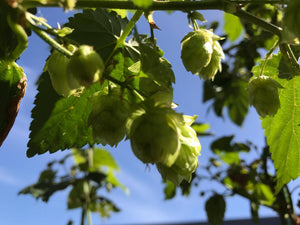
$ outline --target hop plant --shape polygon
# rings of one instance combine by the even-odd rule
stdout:
[[[200,154],[201,149],[201,145],[194,130],[190,125],[197,117],[184,116],[184,122],[179,126],[180,132],[180,151],[178,156],[176,160],[172,166],[168,167],[159,163],[156,164],[158,170],[162,176],[164,180],[168,180],[172,182],[176,185],[178,185],[184,180],[190,182],[192,177],[192,173],[196,171],[198,164],[198,157]]]
[[[201,78],[206,79],[213,79],[218,70],[221,71],[221,59],[225,58],[222,48],[218,42],[221,38],[214,34],[210,31],[203,29],[199,29],[189,33],[182,39],[181,43],[181,55],[182,61],[187,71],[191,71],[194,74],[198,74]]]
[[[104,64],[102,59],[100,55],[95,51],[94,51],[92,47],[87,45],[81,45],[73,55],[71,58],[67,68],[69,86],[74,89],[78,88],[81,86],[87,87],[101,79],[104,69]]]
[[[254,77],[248,84],[249,97],[250,105],[253,105],[260,116],[264,117],[268,116],[272,116],[275,115],[280,107],[280,103],[278,91],[278,88],[283,88],[278,82],[269,77],[265,76]]]
[[[168,167],[172,165],[175,161],[178,156],[180,147],[179,134],[179,130],[177,126],[177,120],[182,117],[179,115],[170,108],[157,106],[144,106],[145,107],[140,108],[133,113],[131,119],[128,120],[127,127],[128,138],[130,138],[131,145],[133,152],[138,159],[145,163],[160,163]]]
[[[44,70],[44,71],[48,71],[51,81],[53,87],[56,92],[60,95],[67,97],[76,91],[69,87],[69,85],[67,79],[67,67],[70,61],[70,59],[61,53],[55,50],[53,52],[47,60]],[[69,50],[74,49],[74,46],[68,46]]]
[[[299,25],[300,21],[300,13],[299,15],[300,1],[298,0],[290,0],[287,6],[284,11],[284,13],[283,22],[287,29],[291,32],[298,38],[300,38],[300,29]]]
[[[126,131],[126,121],[129,115],[130,109],[128,102],[120,97],[120,90],[117,88],[113,88],[108,94],[106,90],[95,93],[91,98],[90,101],[93,105],[92,111],[89,117],[88,122],[89,125],[92,126],[94,138],[98,141],[104,145],[108,144],[111,146],[115,146],[124,138]]]

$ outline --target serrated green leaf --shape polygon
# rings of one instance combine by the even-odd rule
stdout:
[[[243,29],[243,25],[241,24],[240,19],[236,16],[233,15],[229,13],[224,13],[224,28],[223,28],[225,33],[227,34],[230,41],[233,42],[241,35]]]
[[[171,86],[172,83],[175,83],[175,77],[174,73],[171,68],[171,64],[165,59],[160,56],[160,52],[158,52],[149,46],[144,44],[140,44],[141,60],[141,68],[144,73],[149,76],[152,80],[156,81],[161,85],[167,87]]]
[[[228,108],[228,111],[230,119],[236,124],[240,126],[242,125],[245,118],[248,112],[249,106],[248,101],[249,103],[249,96],[246,87],[247,87],[247,83],[245,81],[241,80],[237,80],[232,82],[230,86],[231,90],[231,94],[227,97],[225,104]]]
[[[229,136],[225,136],[220,138],[216,140],[211,144],[211,148],[213,152],[219,151],[228,152],[239,152],[241,151],[248,152],[250,151],[250,147],[245,144],[241,143],[235,143],[231,144],[232,141],[234,137],[233,135]]]
[[[137,76],[139,72],[140,71],[134,71],[130,70],[130,67],[134,65],[136,65],[135,64],[131,58],[125,56],[124,50],[123,52],[119,52],[115,55],[113,59],[114,61],[114,68],[111,72],[110,75],[118,80],[123,82],[129,78],[133,78],[131,80],[133,80],[134,76]]]
[[[233,141],[234,136],[232,135],[230,136],[225,136],[216,140],[211,144],[211,148],[214,153],[216,151],[219,150],[227,152],[233,152],[233,150],[231,144],[232,139]]]
[[[265,131],[265,135],[267,139],[267,142],[270,147],[271,154],[277,173],[277,179],[276,192],[278,193],[282,186],[292,180],[297,178],[300,174],[300,157],[299,159],[300,140],[300,81],[299,77],[295,77],[291,80],[288,81],[277,78],[281,55],[272,55],[272,58],[268,60],[263,75],[271,77],[282,85],[284,88],[279,90],[279,96],[281,105],[277,113],[274,117],[267,117],[262,120],[262,126]],[[256,77],[259,75],[263,61],[262,59],[258,66],[254,67],[252,71]]]
[[[221,225],[223,222],[223,220],[225,212],[226,207],[226,203],[223,196],[218,194],[215,194],[206,201],[205,207],[207,215],[209,222],[213,225]]]
[[[108,169],[106,180],[107,178],[107,182],[111,183],[113,186],[118,187],[119,187],[124,190],[126,194],[129,194],[129,189],[124,186],[117,178],[111,169],[109,171]]]
[[[223,66],[226,64],[223,64],[222,72],[215,77],[214,81],[208,81],[204,82],[204,86],[203,103],[209,100],[213,100],[213,108],[217,116],[223,117],[223,111],[224,107],[227,107],[229,116],[232,121],[237,125],[241,126],[248,112],[249,106],[249,97],[247,87],[248,82],[244,80],[239,77],[234,75],[228,70],[228,66]]]
[[[133,0],[133,2],[136,6],[140,7],[145,8],[149,7],[152,3],[152,0]]]
[[[88,117],[92,107],[88,100],[91,95],[97,91],[101,90],[104,87],[96,84],[85,90],[80,95],[80,97],[76,96],[71,96],[67,98],[62,98],[56,94],[52,87],[48,73],[44,72],[40,79],[38,88],[39,92],[36,97],[35,103],[35,107],[32,111],[32,116],[33,120],[30,127],[31,132],[28,144],[27,156],[31,157],[37,154],[42,154],[48,151],[51,153],[69,148],[77,147],[81,147],[87,144],[93,144],[94,142],[92,134],[92,129],[87,124]]]
[[[94,46],[94,48],[102,57],[105,61],[108,57],[114,48],[117,42],[118,36],[119,38],[121,34],[128,21],[127,19],[122,19],[117,13],[113,11],[109,12],[103,9],[84,9],[82,13],[75,14],[74,17],[69,18],[69,22],[65,25],[75,30],[70,35],[66,36],[76,41],[81,44],[85,44]]]
[[[113,212],[119,212],[120,210],[112,201],[104,197],[98,197],[95,201],[90,204],[89,205],[91,211],[94,212],[98,212],[102,218],[106,218],[105,217],[109,218],[112,211]]]
[[[240,161],[239,153],[237,152],[228,152],[218,151],[218,150],[214,153],[217,154],[219,156],[222,161],[229,165],[234,164],[239,164],[241,160]]]
[[[54,182],[39,182],[33,185],[27,187],[21,190],[18,194],[30,194],[38,199],[41,198],[43,202],[44,200],[46,203],[49,199],[55,192],[66,189],[68,186],[72,184],[72,181],[70,180],[66,181],[63,181],[58,183]]]
[[[57,171],[54,171],[50,169],[47,169],[43,171],[42,172],[40,175],[38,182],[54,182],[54,180],[56,176]]]
[[[84,191],[84,185],[86,185],[86,182],[82,181],[83,182],[79,182],[73,186],[73,187],[69,194],[67,203],[68,207],[68,209],[73,209],[81,207],[85,204],[87,196]]]

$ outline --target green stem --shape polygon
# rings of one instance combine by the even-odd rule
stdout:
[[[133,16],[127,24],[120,37],[118,40],[117,45],[119,47],[123,47],[125,43],[127,37],[130,33],[134,27],[137,22],[143,14],[143,11],[141,10],[137,10],[134,14]]]
[[[291,196],[288,188],[287,185],[284,185],[279,193],[278,192],[277,199],[277,204],[279,205],[279,209],[277,212],[281,218],[282,224],[287,225],[296,225],[296,223],[293,218],[293,215],[294,211]]]
[[[92,225],[92,221],[91,212],[88,208],[87,213],[87,215],[88,225]]]
[[[81,214],[81,221],[80,225],[84,225],[84,223],[86,211],[83,207],[82,209]]]
[[[11,54],[9,58],[14,61],[20,57],[20,56],[27,47],[28,45],[28,38],[26,33],[23,27],[19,24],[12,20],[11,16],[9,15],[8,14],[7,19],[8,24],[12,30],[15,34],[17,38],[18,43],[16,47]]]
[[[275,43],[271,49],[266,53],[263,63],[260,73],[261,74],[258,76],[262,76],[266,65],[268,61],[268,60],[271,55],[275,50],[277,47],[279,43],[279,39],[277,39]]]
[[[89,181],[87,180],[85,181],[84,182],[84,192],[86,196],[86,214],[88,225],[92,225],[92,221],[90,207],[90,201],[91,201],[90,197],[91,185]],[[93,147],[90,147],[88,150],[87,160],[89,169],[93,168],[94,164],[93,163],[94,151]]]
[[[130,21],[127,24],[122,33],[120,37],[118,38],[117,43],[114,49],[111,53],[109,57],[107,59],[105,63],[105,65],[108,65],[108,62],[109,64],[112,57],[113,57],[117,49],[126,45],[126,41],[125,43],[127,37],[130,33],[139,19],[143,14],[143,11],[139,10],[137,10],[134,14]]]
[[[280,45],[280,50],[283,55],[291,64],[293,69],[296,69],[294,70],[299,71],[300,67],[296,58],[289,44],[284,43]]]
[[[126,88],[132,91],[143,101],[147,96],[144,94],[139,90],[133,87],[126,82],[122,82],[116,79],[115,78],[108,75],[105,75],[105,79],[106,79],[124,88]]]
[[[243,20],[246,20],[244,21],[249,22],[261,27],[266,30],[276,35],[280,38],[281,38],[282,32],[282,28],[281,28],[263,20],[241,9],[239,10],[238,10],[234,13],[233,14],[237,16]]]
[[[27,15],[32,18],[32,19],[38,23],[39,23],[44,26],[48,29],[54,29],[47,23],[46,23],[44,18],[41,18],[34,15],[28,12],[27,11]]]
[[[177,1],[153,1],[152,5],[146,9],[149,11],[156,11],[161,10],[165,11],[174,10],[187,11],[205,9],[218,9],[222,10],[231,3],[227,1],[223,0],[202,0],[200,1],[194,1],[190,2],[184,1],[185,2]],[[88,7],[99,8],[125,9],[130,10],[144,10],[144,8],[139,7],[135,5],[132,1],[122,0],[77,0],[75,8],[84,8]],[[23,7],[59,7],[59,1],[52,1],[44,5],[41,1],[35,0],[27,0],[22,2]],[[236,1],[235,4],[239,4]]]
[[[193,28],[195,31],[199,30],[199,27],[197,21],[194,19],[192,19],[192,22]]]
[[[68,57],[71,57],[73,54],[52,38],[44,31],[35,25],[30,16],[26,16],[26,17],[28,24],[29,28],[33,31],[41,38],[52,47],[55,49]]]
[[[266,3],[275,4],[283,4],[287,3],[287,0],[233,0],[229,1],[223,0],[202,0],[198,1],[153,1],[150,7],[147,8],[148,11],[153,11],[164,10],[162,11],[176,10],[185,11],[215,9],[220,10],[227,8],[228,4],[245,4],[249,3],[258,4],[268,4]],[[123,0],[77,0],[75,8],[84,8],[88,7],[97,8],[108,8],[119,9],[138,10],[138,9],[145,10],[137,6],[131,1]],[[60,7],[60,1],[52,1],[45,4],[38,0],[27,0],[22,2],[21,4],[27,8],[34,7]]]
[[[186,12],[196,10],[220,10],[230,12],[235,15],[248,22],[253,23],[281,37],[281,33],[282,29],[255,16],[243,10],[236,8],[239,4],[250,3],[262,4],[271,3],[285,3],[285,0],[272,0],[266,1],[250,0],[246,1],[242,0],[238,1],[214,0],[201,0],[199,1],[153,1],[152,5],[146,9],[147,11],[170,10],[184,11]],[[146,10],[136,6],[132,1],[122,0],[110,0],[112,1],[104,0],[77,0],[76,8],[92,7],[120,9],[135,10]],[[59,1],[54,1],[47,4],[43,4],[39,1],[35,0],[29,0],[22,3],[25,7],[59,7]]]

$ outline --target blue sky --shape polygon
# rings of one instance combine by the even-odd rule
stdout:
[[[26,195],[17,196],[18,191],[24,187],[36,182],[40,172],[45,168],[46,163],[52,160],[61,158],[66,152],[58,152],[54,154],[46,154],[27,159],[26,154],[26,145],[28,140],[31,110],[36,92],[35,83],[43,68],[43,64],[49,53],[49,49],[47,45],[33,34],[28,48],[24,53],[18,63],[24,68],[28,81],[28,86],[26,94],[21,104],[20,111],[13,128],[0,150],[0,211],[1,225],[26,225],[41,224],[45,225],[66,224],[69,219],[75,220],[79,225],[80,211],[76,210],[67,211],[67,192],[61,192],[54,195],[47,204]],[[111,219],[103,220],[97,215],[93,216],[94,225],[101,224],[133,224],[161,222],[202,221],[206,220],[204,206],[205,198],[199,198],[199,189],[194,189],[189,198],[178,196],[172,201],[164,201],[163,186],[160,176],[153,165],[148,168],[134,157],[130,149],[129,141],[120,143],[117,149],[110,150],[115,157],[121,169],[118,175],[120,181],[131,190],[129,196],[120,190],[114,190],[107,196],[115,201],[122,211],[112,215]],[[176,83],[174,87],[174,101],[179,104],[178,111],[190,115],[199,115],[198,121],[210,123],[212,132],[218,137],[225,135],[237,134],[235,141],[242,141],[249,140],[261,147],[264,143],[263,132],[260,127],[260,122],[256,112],[252,109],[243,126],[240,128],[232,124],[227,118],[223,119],[218,118],[212,113],[207,114],[208,104],[202,105],[202,83],[198,77],[186,72],[180,59],[180,41],[185,34],[191,30],[187,24],[186,15],[180,12],[169,14],[162,12],[155,12],[154,18],[161,31],[155,31],[159,46],[165,51],[165,56],[171,63],[176,76]],[[238,197],[227,199],[226,219],[241,218],[250,218],[249,202]],[[45,17],[52,26],[56,27],[57,22],[63,24],[72,13],[65,14],[62,9],[39,9],[37,15]],[[202,154],[199,158],[200,166],[206,163],[209,155],[209,145],[213,138],[201,138]],[[203,12],[208,21],[223,17],[219,11]],[[148,33],[149,29],[143,17],[137,29],[142,33]],[[262,208],[260,216],[270,216],[275,215],[272,211]],[[207,184],[203,189],[209,189],[211,184]]]

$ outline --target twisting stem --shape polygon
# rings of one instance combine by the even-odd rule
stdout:
[[[70,51],[65,48],[52,38],[44,31],[37,26],[36,26],[34,22],[31,18],[29,13],[26,13],[26,17],[28,24],[29,28],[33,31],[41,38],[52,47],[55,49],[68,57],[70,57],[73,55]]]
[[[9,26],[15,34],[17,38],[18,43],[16,47],[13,51],[10,56],[10,59],[14,61],[15,60],[19,58],[23,51],[27,48],[28,44],[28,39],[27,35],[25,31],[21,25],[13,21],[10,15],[7,16],[7,21]]]
[[[46,23],[44,18],[41,18],[34,15],[28,12],[27,12],[28,13],[27,15],[29,16],[35,21],[46,27],[48,29],[54,29],[47,23]]]

